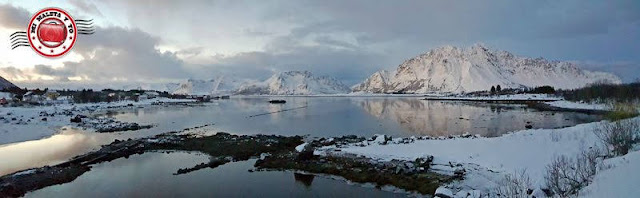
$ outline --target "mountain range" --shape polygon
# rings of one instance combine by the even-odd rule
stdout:
[[[233,78],[230,79],[223,76],[217,78],[208,80],[203,80],[189,79],[184,82],[180,83],[172,83],[166,84],[166,90],[171,93],[175,94],[188,95],[230,95],[235,93],[240,85],[244,83],[243,81],[239,81]]]
[[[608,83],[617,84],[621,83],[621,79],[613,74],[580,69],[576,63],[517,56],[509,52],[500,50],[491,50],[479,43],[470,47],[462,48],[451,46],[445,46],[434,49],[405,61],[392,71],[383,70],[375,72],[363,81],[349,88],[336,79],[326,76],[316,76],[307,71],[287,71],[274,74],[268,79],[261,81],[222,76],[207,80],[190,79],[177,83],[150,83],[127,86],[123,89],[140,89],[164,91],[175,94],[192,95],[303,95],[363,93],[458,93],[489,90],[491,86],[499,85],[503,88],[514,88],[535,87],[549,85],[559,89],[571,89],[583,87],[593,83]],[[0,89],[16,86],[0,76]]]
[[[570,89],[579,88],[594,83],[612,83],[617,84],[621,83],[620,78],[610,73],[582,70],[575,64],[570,62],[552,61],[541,58],[520,57],[506,51],[491,50],[480,44],[476,44],[468,48],[461,48],[450,46],[446,46],[435,49],[405,61],[397,67],[396,71],[388,71],[384,70],[376,72],[362,82],[352,87],[353,92],[380,93],[421,93],[444,92],[455,93],[488,90],[491,86],[500,85],[504,88],[534,87],[548,85],[561,89]]]
[[[173,83],[167,84],[167,89],[170,93],[188,95],[207,95],[211,94],[216,95],[303,95],[330,94],[345,94],[351,91],[349,87],[330,77],[326,76],[314,76],[311,72],[305,71],[288,71],[275,74],[264,81],[239,81],[222,77],[216,79],[206,80],[197,80],[191,79],[181,83]]]

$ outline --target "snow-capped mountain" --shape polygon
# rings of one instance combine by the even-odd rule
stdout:
[[[0,76],[0,90],[3,89],[7,88],[16,87],[16,86],[7,80]]]
[[[549,61],[542,58],[535,58],[520,57],[505,51],[498,51],[490,50],[480,44],[467,48],[462,48],[447,46],[438,48],[410,59],[400,64],[396,70],[392,72],[382,71],[376,72],[363,82],[352,87],[353,92],[386,93],[398,92],[405,93],[453,92],[455,93],[488,90],[491,86],[500,85],[504,88],[533,87],[548,85],[563,89],[570,89],[582,87],[592,83],[600,82],[611,83],[621,83],[620,78],[610,73],[581,70],[575,63],[555,61]]]
[[[325,94],[332,94],[349,93],[350,89],[340,82],[330,77],[325,76],[315,77],[311,72],[305,71],[288,71],[275,74],[264,82],[243,85],[236,93],[246,95],[302,95]]]
[[[204,80],[188,79],[187,81],[180,83],[170,83],[166,85],[168,92],[173,94],[192,95],[228,95],[234,93],[239,86],[240,82],[233,80],[228,80],[224,77],[219,77],[219,78],[208,80]]]

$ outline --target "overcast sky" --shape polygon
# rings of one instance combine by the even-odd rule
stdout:
[[[614,72],[628,82],[640,77],[640,0],[619,1],[547,0],[523,1],[501,0],[482,1],[340,0],[290,1],[268,0],[247,1],[235,0],[204,0],[182,1],[173,0],[51,1],[20,0],[16,1],[0,1],[0,35],[5,35],[5,42],[0,42],[0,75],[22,87],[75,87],[72,85],[118,85],[134,83],[158,83],[182,81],[188,78],[209,79],[224,75],[239,78],[265,79],[275,72],[293,70],[308,70],[318,75],[330,75],[349,85],[359,82],[379,69],[393,69],[403,61],[434,48],[445,45],[464,47],[480,42],[493,49],[506,50],[521,56],[542,57],[546,59],[577,62],[585,69]],[[32,14],[45,7],[59,7],[66,10],[77,19],[94,19],[98,31],[92,35],[80,35],[72,52],[61,58],[51,59],[41,57],[27,47],[11,50],[7,36],[16,31],[24,31]]]

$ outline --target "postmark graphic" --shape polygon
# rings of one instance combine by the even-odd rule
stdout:
[[[31,19],[28,25],[27,31],[23,32],[16,32],[10,35],[10,40],[12,45],[12,49],[23,46],[29,46],[37,53],[45,57],[53,58],[62,56],[69,52],[73,47],[77,39],[77,34],[93,34],[95,31],[92,20],[76,20],[64,10],[52,7],[43,9],[37,12]]]

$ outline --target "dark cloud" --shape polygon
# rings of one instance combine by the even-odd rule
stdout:
[[[601,2],[567,1],[511,1],[507,0],[475,1],[379,1],[354,0],[349,1],[330,0],[321,2],[311,1],[304,3],[291,4],[294,8],[284,6],[279,10],[275,10],[272,14],[285,18],[293,15],[302,17],[316,14],[326,16],[324,20],[308,23],[294,31],[294,36],[341,31],[360,33],[381,42],[398,39],[419,40],[441,40],[450,41],[469,40],[473,41],[507,37],[512,38],[576,37],[607,33],[612,26],[640,20],[639,8],[640,4],[636,1],[611,1]],[[290,10],[284,13],[284,9]]]
[[[88,1],[80,0],[69,0],[69,3],[76,8],[88,14],[100,16],[103,16],[102,12],[98,9],[96,5]]]
[[[309,57],[304,65],[319,65],[327,59],[343,59],[347,55],[354,55],[349,59],[376,57],[372,60],[363,60],[357,62],[376,63],[374,67],[383,64],[387,68],[393,68],[402,61],[441,45],[467,46],[479,42],[485,43],[493,48],[507,50],[523,56],[542,57],[557,60],[585,60],[606,61],[613,57],[627,61],[640,62],[636,52],[640,50],[640,29],[640,2],[631,0],[597,1],[583,1],[579,0],[559,1],[548,0],[534,1],[493,0],[487,1],[429,1],[411,0],[405,1],[335,0],[317,1],[304,0],[300,1],[261,1],[249,2],[207,1],[193,1],[187,4],[173,1],[117,1],[122,5],[131,21],[141,21],[140,27],[151,32],[161,32],[166,35],[173,35],[166,27],[186,32],[194,38],[205,41],[216,36],[221,28],[231,24],[241,29],[240,34],[251,37],[269,37],[262,51],[240,53],[237,57],[253,58],[246,55],[264,54],[270,57],[289,58],[294,60],[277,59],[266,65],[290,65],[291,69],[301,67],[290,62],[299,62],[300,57]],[[339,57],[310,58],[318,56],[317,52],[324,52]],[[287,30],[286,34],[272,34],[274,28]],[[321,73],[342,73],[329,70],[338,67],[327,67]],[[179,19],[181,23],[171,23],[172,19]],[[162,25],[168,23],[176,24],[180,27]],[[255,23],[265,23],[271,26],[260,26]],[[298,57],[286,56],[295,53]],[[350,81],[359,79],[344,79]]]
[[[62,79],[79,75],[95,82],[109,82],[115,79],[133,81],[179,80],[186,78],[210,78],[222,75],[229,75],[243,78],[264,79],[274,72],[292,70],[308,70],[320,75],[334,76],[348,84],[354,84],[380,69],[393,69],[402,61],[441,45],[467,46],[481,41],[492,48],[510,51],[522,56],[539,57],[555,60],[578,60],[582,68],[614,72],[629,81],[640,76],[640,57],[636,55],[640,47],[640,2],[631,0],[597,1],[568,0],[517,1],[505,0],[475,1],[421,1],[417,0],[397,1],[360,0],[292,1],[217,1],[201,0],[188,2],[143,0],[139,1],[111,1],[108,6],[114,14],[122,15],[135,29],[115,27],[99,28],[96,34],[80,38],[74,51],[86,58],[79,62],[69,62],[60,67],[37,66],[30,72]],[[0,9],[0,21],[4,27],[22,27],[29,15],[26,10],[4,5]],[[246,47],[252,50],[224,54],[211,49],[218,46],[234,46],[253,42],[252,38],[265,44],[257,51],[255,46]],[[76,8],[100,14],[100,3],[93,4],[80,1],[70,1]],[[179,48],[174,52],[159,52],[156,47],[161,44]],[[2,68],[3,72],[15,76],[28,76],[13,68]],[[196,64],[190,64],[188,59],[208,57],[211,63],[200,61]]]
[[[56,79],[66,79],[69,77],[81,77],[94,83],[108,83],[112,81],[133,81],[131,82],[166,80],[171,79],[175,80],[188,78],[192,75],[185,69],[182,61],[176,57],[175,53],[167,52],[162,53],[155,48],[159,40],[152,37],[148,34],[136,29],[127,29],[116,27],[108,28],[97,28],[97,33],[92,35],[83,37],[77,41],[74,47],[74,52],[78,53],[85,58],[78,62],[65,62],[62,67],[53,67],[45,65],[37,65],[32,69],[28,69],[18,70],[11,67],[3,69],[3,72],[8,73],[9,77],[15,79],[19,77],[31,76],[26,78],[34,80],[33,76],[28,74],[35,74],[53,77]]]
[[[77,63],[73,62],[65,63],[64,69],[70,70],[78,74],[86,75],[89,79],[100,80],[106,80],[115,78],[119,78],[131,80],[143,80],[188,78],[190,75],[184,70],[182,61],[176,57],[175,53],[167,52],[163,53],[157,50],[158,39],[153,37],[148,34],[137,29],[127,29],[116,27],[108,28],[97,28],[96,33],[92,35],[80,38],[74,48],[74,52],[80,53],[85,59]]]
[[[0,70],[1,73],[3,78],[8,79],[25,79],[28,77],[24,75],[25,73],[21,70],[15,67],[11,66],[7,67],[1,67]]]
[[[25,9],[21,8],[18,8],[8,4],[0,4],[0,26],[7,28],[15,29],[20,30],[26,30],[29,22],[30,16],[29,12]]]
[[[265,79],[275,72],[294,70],[306,70],[318,75],[328,75],[341,80],[346,84],[354,84],[390,63],[384,61],[379,54],[369,52],[353,50],[345,50],[328,47],[312,47],[296,46],[295,49],[290,49],[285,52],[272,53],[270,52],[253,52],[241,53],[233,56],[219,57],[220,63],[201,66],[220,73],[246,78],[261,79]]]
[[[324,45],[337,47],[339,48],[358,49],[358,46],[355,45],[348,42],[343,41],[332,38],[328,36],[324,35],[325,36],[320,36],[316,37],[314,41],[319,44]]]
[[[68,69],[55,69],[50,66],[46,65],[35,65],[33,71],[33,72],[37,74],[50,76],[54,76],[60,79],[65,79],[66,81],[68,77],[72,77],[76,74],[74,72]]]

